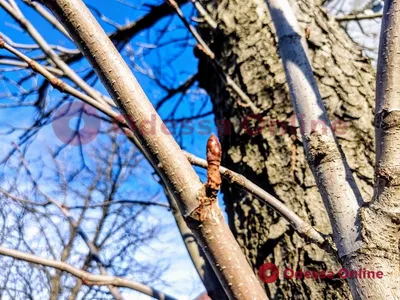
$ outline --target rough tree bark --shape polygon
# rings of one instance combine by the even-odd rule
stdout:
[[[283,201],[298,214],[324,233],[332,233],[329,220],[305,156],[287,88],[284,71],[277,52],[275,32],[264,0],[241,1],[231,0],[210,1],[205,0],[201,2],[218,24],[218,29],[212,29],[205,23],[200,23],[201,34],[211,47],[224,69],[249,96],[261,112],[255,117],[248,107],[244,106],[235,92],[224,86],[223,80],[213,70],[207,59],[200,54],[199,68],[201,85],[211,94],[224,155],[222,164],[244,175]],[[343,150],[365,201],[369,201],[372,196],[374,153],[373,113],[375,76],[369,60],[362,56],[361,51],[333,19],[313,1],[298,1],[292,0],[300,26],[309,32],[308,44],[314,72],[323,99]],[[275,263],[281,270],[286,267],[297,269],[335,270],[339,268],[336,258],[313,245],[305,243],[282,218],[251,196],[228,185],[223,185],[224,198],[231,228],[247,256],[255,271],[266,261]],[[346,280],[279,280],[265,286],[269,297],[273,299],[333,299],[339,297],[346,299],[351,297]]]

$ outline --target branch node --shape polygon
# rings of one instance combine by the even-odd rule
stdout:
[[[208,140],[206,149],[207,153],[207,181],[204,185],[200,190],[198,195],[199,205],[192,213],[190,217],[198,221],[203,222],[207,220],[214,220],[217,224],[219,221],[218,207],[217,195],[221,185],[222,181],[220,172],[219,168],[220,168],[222,154],[221,145],[217,137],[213,133]]]

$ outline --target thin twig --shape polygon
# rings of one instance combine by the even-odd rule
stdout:
[[[377,13],[368,15],[364,14],[355,14],[340,16],[335,17],[335,20],[339,22],[349,21],[358,20],[374,19],[383,17],[382,16],[382,13]]]
[[[28,44],[16,43],[12,41],[9,37],[4,34],[5,33],[0,32],[0,35],[12,46],[16,48],[30,50],[40,49],[40,46],[37,44]],[[74,54],[80,52],[78,49],[70,49],[59,45],[55,45],[49,44],[49,46],[53,49],[63,53],[72,54]]]
[[[295,213],[284,204],[273,196],[243,176],[220,165],[219,172],[231,183],[237,185],[253,195],[272,208],[288,221],[301,236],[322,247],[325,248],[329,242],[315,229],[308,223],[303,220]],[[206,160],[200,158],[188,152],[184,151],[187,158],[191,164],[206,169],[208,165]]]
[[[73,210],[71,209],[95,208],[107,206],[110,206],[116,204],[136,204],[144,206],[158,206],[166,208],[170,208],[169,204],[161,202],[148,201],[134,200],[115,200],[111,201],[108,201],[96,204],[88,205],[87,206],[81,205],[73,206],[69,206],[66,208]]]
[[[6,59],[0,59],[0,65],[4,65],[13,66],[23,69],[29,68],[29,65],[26,63],[18,60]],[[62,77],[64,73],[60,70],[56,68],[49,66],[43,66],[44,68],[55,75]]]
[[[11,194],[5,190],[1,188],[0,187],[0,192],[6,196],[6,198],[9,198],[15,201],[26,204],[33,205],[42,206],[44,207],[52,203],[51,201],[39,202],[32,201],[24,199],[20,197],[15,196]]]
[[[210,15],[207,11],[198,0],[191,0],[191,1],[199,13],[202,18],[204,18],[204,19],[211,28],[216,29],[217,29],[218,25],[217,23]]]

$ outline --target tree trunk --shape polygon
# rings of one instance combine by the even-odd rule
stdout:
[[[199,69],[201,86],[209,92],[213,102],[220,139],[223,147],[223,165],[244,175],[278,198],[322,232],[328,234],[332,231],[325,208],[306,160],[297,124],[289,96],[282,65],[278,55],[275,33],[264,0],[239,1],[235,0],[207,1],[201,2],[218,24],[216,31],[203,22],[199,26],[202,36],[210,46],[225,71],[247,94],[260,111],[256,116],[233,90],[226,86],[206,57],[200,55]],[[293,5],[302,28],[307,32],[310,57],[321,94],[335,130],[365,201],[370,201],[372,194],[374,155],[373,111],[375,76],[369,60],[362,56],[361,51],[340,26],[312,1],[293,1]],[[312,244],[308,244],[294,232],[290,225],[262,203],[246,193],[226,184],[222,188],[230,226],[256,272],[264,262],[274,262],[281,272],[276,282],[264,285],[270,299],[351,299],[350,291],[344,279],[324,279],[316,280],[284,279],[281,271],[285,268],[308,270],[336,270],[340,268],[335,257]]]

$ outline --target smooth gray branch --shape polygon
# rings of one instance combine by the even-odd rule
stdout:
[[[306,43],[288,0],[266,0],[267,5],[277,32],[280,53],[289,87],[291,98],[299,124],[306,154],[329,215],[333,230],[333,236],[340,258],[351,253],[360,248],[359,231],[357,218],[359,206],[363,203],[362,198],[343,153],[338,144],[331,125],[318,89],[308,57]]]

